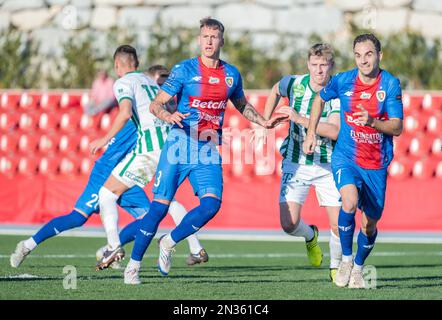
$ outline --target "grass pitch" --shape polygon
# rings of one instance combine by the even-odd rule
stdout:
[[[376,266],[377,278],[377,288],[369,290],[355,290],[335,287],[328,278],[328,243],[320,243],[325,255],[322,268],[309,267],[305,251],[305,245],[301,242],[230,241],[201,240],[211,258],[207,264],[189,267],[184,263],[188,252],[187,243],[183,242],[177,246],[172,268],[168,277],[162,277],[156,269],[157,251],[155,238],[145,257],[141,275],[142,285],[136,286],[123,285],[123,270],[113,270],[95,271],[95,250],[103,245],[105,239],[91,238],[59,237],[48,240],[31,253],[18,269],[11,268],[9,264],[9,256],[15,248],[17,242],[25,238],[24,236],[0,236],[0,300],[17,299],[21,300],[32,299],[106,299],[225,300],[235,300],[254,299],[260,300],[337,299],[416,299],[421,300],[442,299],[442,248],[440,244],[376,244],[371,256],[367,259],[366,264]],[[72,275],[72,267],[62,270],[67,266],[75,266],[77,278],[76,289],[64,289],[63,284],[67,275]],[[131,254],[132,244],[125,247],[127,258]]]

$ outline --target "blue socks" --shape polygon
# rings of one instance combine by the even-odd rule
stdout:
[[[187,213],[180,224],[171,232],[171,236],[172,240],[176,243],[186,238],[190,235],[196,232],[208,222],[212,219],[219,210],[221,205],[221,201],[216,198],[208,196],[201,198],[199,206],[193,209]]]
[[[136,234],[139,228],[140,223],[141,219],[137,219],[132,222],[124,227],[120,232],[119,235],[121,246],[123,246],[128,243],[134,240],[136,236]]]
[[[340,240],[342,249],[342,253],[344,256],[348,256],[352,255],[353,238],[355,227],[355,213],[347,213],[341,208],[339,213],[338,222],[338,227]]]
[[[36,244],[39,244],[45,240],[67,230],[82,226],[88,219],[76,210],[74,210],[69,214],[54,218],[46,224],[32,237]]]
[[[144,254],[146,250],[157,231],[159,225],[166,215],[168,211],[169,205],[164,204],[157,201],[152,201],[149,212],[139,221],[139,228],[136,234],[134,247],[132,251],[131,259],[137,261],[141,261]]]
[[[358,235],[357,243],[358,247],[355,259],[355,264],[362,266],[364,263],[366,259],[372,250],[377,236],[377,229],[375,232],[372,236],[368,236],[364,234],[363,233],[361,229]]]

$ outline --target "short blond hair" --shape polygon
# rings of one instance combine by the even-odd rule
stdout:
[[[330,44],[322,43],[321,43],[313,45],[309,50],[308,53],[308,58],[309,60],[311,56],[315,56],[324,57],[329,61],[333,62],[334,60],[334,54],[333,49]]]

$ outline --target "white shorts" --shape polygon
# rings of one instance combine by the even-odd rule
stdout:
[[[285,159],[282,164],[282,175],[280,193],[280,203],[287,202],[295,202],[301,205],[303,205],[308,195],[309,190],[312,185],[315,187],[316,195],[320,206],[341,206],[340,195],[335,185],[330,164],[323,164],[319,165],[315,164],[309,165],[305,165],[293,163]]]
[[[146,154],[139,154],[131,153],[126,156],[112,171],[112,175],[120,181],[129,188],[137,185],[143,189],[152,179],[154,177],[159,160],[161,150],[156,150],[158,151],[153,151]]]

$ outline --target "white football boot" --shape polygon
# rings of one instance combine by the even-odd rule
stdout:
[[[18,268],[25,258],[31,251],[30,249],[26,248],[24,244],[26,242],[24,241],[20,241],[17,245],[15,251],[11,254],[10,259],[10,263],[11,267],[16,268]]]
[[[170,270],[172,261],[172,253],[176,251],[175,250],[174,248],[168,248],[163,245],[161,240],[167,235],[164,235],[159,238],[158,242],[159,250],[158,269],[160,273],[164,276],[167,276]]]

